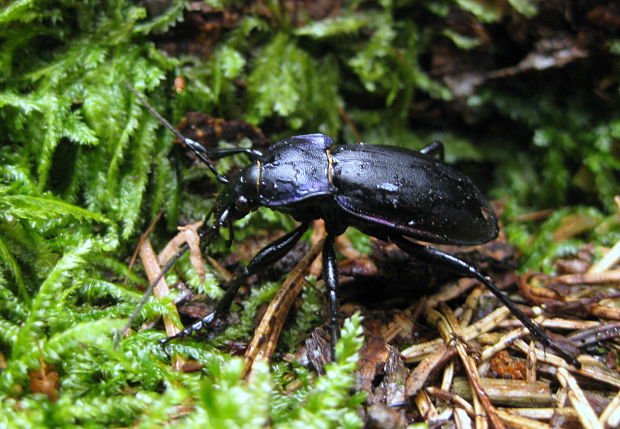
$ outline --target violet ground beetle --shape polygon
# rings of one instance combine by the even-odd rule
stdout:
[[[258,252],[239,276],[229,282],[224,295],[212,313],[175,335],[161,340],[162,345],[200,330],[226,315],[239,288],[249,277],[263,270],[286,255],[301,238],[312,220],[322,218],[325,222],[327,234],[323,249],[323,277],[328,291],[329,317],[332,351],[339,334],[337,316],[337,264],[333,246],[335,238],[351,226],[369,235],[394,243],[411,256],[433,264],[442,264],[458,274],[479,280],[504,304],[543,345],[551,348],[573,365],[580,366],[575,357],[557,345],[488,278],[474,266],[441,250],[413,242],[410,238],[436,244],[473,245],[485,243],[496,238],[498,231],[496,216],[483,195],[467,177],[433,157],[437,154],[443,160],[443,144],[435,142],[418,152],[391,146],[380,146],[361,143],[335,146],[331,138],[321,134],[298,135],[282,140],[263,150],[241,149],[206,149],[198,143],[185,137],[151,107],[133,88],[129,88],[139,100],[204,162],[224,187],[214,206],[214,223],[200,234],[208,244],[223,226],[232,229],[232,222],[246,216],[250,211],[262,206],[288,214],[301,223],[296,229],[277,239]],[[239,153],[247,155],[252,164],[229,178],[219,175],[211,161]],[[153,287],[178,258],[188,249],[185,245],[163,269],[161,276],[152,283],[142,302],[130,320],[138,313]]]

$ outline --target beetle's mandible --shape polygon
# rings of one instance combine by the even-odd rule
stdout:
[[[579,365],[575,357],[557,345],[487,277],[471,264],[433,247],[420,244],[410,239],[439,244],[471,245],[485,243],[496,238],[498,231],[496,216],[485,198],[470,179],[435,157],[443,158],[443,146],[438,141],[417,152],[397,147],[359,143],[335,146],[331,138],[322,134],[299,135],[282,140],[263,150],[241,149],[206,149],[198,143],[184,137],[164,119],[141,97],[130,88],[155,116],[200,157],[225,187],[214,207],[214,222],[203,234],[209,241],[223,227],[228,227],[258,207],[268,207],[288,214],[301,223],[297,228],[260,250],[239,276],[229,283],[214,312],[176,335],[162,340],[162,345],[201,329],[227,314],[234,297],[248,277],[261,271],[287,254],[301,238],[312,220],[322,218],[325,222],[327,234],[323,249],[323,276],[328,292],[330,333],[333,347],[338,337],[337,302],[337,264],[333,246],[335,237],[351,226],[367,234],[395,244],[412,256],[433,264],[442,264],[461,275],[478,279],[524,324],[537,339],[575,365]],[[211,161],[237,153],[245,153],[252,163],[229,178],[219,175]]]

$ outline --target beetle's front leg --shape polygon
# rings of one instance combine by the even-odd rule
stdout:
[[[323,278],[326,285],[329,309],[329,325],[331,337],[331,344],[332,360],[335,360],[335,346],[339,337],[338,320],[337,314],[338,308],[337,296],[338,278],[338,268],[333,245],[335,236],[332,234],[328,234],[325,240],[322,253],[323,255]]]
[[[294,230],[270,243],[258,252],[239,276],[230,281],[227,286],[225,294],[218,303],[214,311],[197,322],[181,331],[175,335],[160,340],[160,345],[163,347],[172,340],[190,335],[194,332],[198,331],[211,324],[214,320],[223,318],[228,312],[233,300],[241,286],[246,282],[249,277],[262,271],[286,255],[301,238],[310,225],[308,223],[304,223]]]
[[[411,241],[401,236],[391,236],[388,238],[410,255],[434,264],[441,263],[445,264],[453,271],[464,276],[475,278],[484,284],[513,314],[540,342],[552,349],[573,365],[579,368],[580,364],[574,356],[553,342],[541,328],[537,325],[515,305],[513,301],[496,286],[488,277],[484,275],[474,266],[452,255],[435,248],[418,244]]]

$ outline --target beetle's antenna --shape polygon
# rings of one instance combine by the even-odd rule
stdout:
[[[205,148],[197,142],[184,136],[163,117],[130,85],[125,83],[126,87],[133,93],[148,110],[155,117],[179,139],[185,143],[195,154],[201,161],[203,161],[215,176],[220,183],[228,183],[228,179],[219,173],[211,161],[206,157],[207,152]]]

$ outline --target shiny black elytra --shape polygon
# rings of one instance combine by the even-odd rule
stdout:
[[[268,207],[288,214],[301,223],[299,227],[260,250],[240,275],[227,285],[225,294],[212,313],[175,335],[161,340],[162,345],[200,330],[226,315],[237,292],[248,277],[261,271],[287,254],[303,235],[312,220],[320,218],[325,221],[327,235],[323,250],[323,276],[328,292],[330,333],[333,349],[339,334],[337,316],[337,266],[333,246],[334,238],[351,226],[369,235],[394,243],[410,255],[433,264],[443,264],[458,274],[478,279],[521,321],[538,340],[558,353],[574,365],[579,365],[575,357],[557,345],[488,278],[472,265],[438,249],[413,242],[409,238],[437,244],[472,245],[481,244],[497,238],[498,228],[496,217],[485,198],[468,177],[433,157],[438,154],[443,160],[443,145],[437,141],[418,152],[391,146],[379,146],[361,143],[335,146],[330,137],[320,134],[294,136],[278,142],[263,150],[239,149],[206,149],[198,143],[183,136],[153,109],[146,101],[130,88],[133,92],[157,118],[200,157],[225,187],[214,207],[214,223],[202,233],[208,243],[222,227],[229,227],[232,234],[232,222],[242,218],[259,207]],[[210,161],[238,153],[247,155],[252,164],[229,178],[220,175]],[[185,245],[149,289],[155,285],[175,260],[188,249]]]

